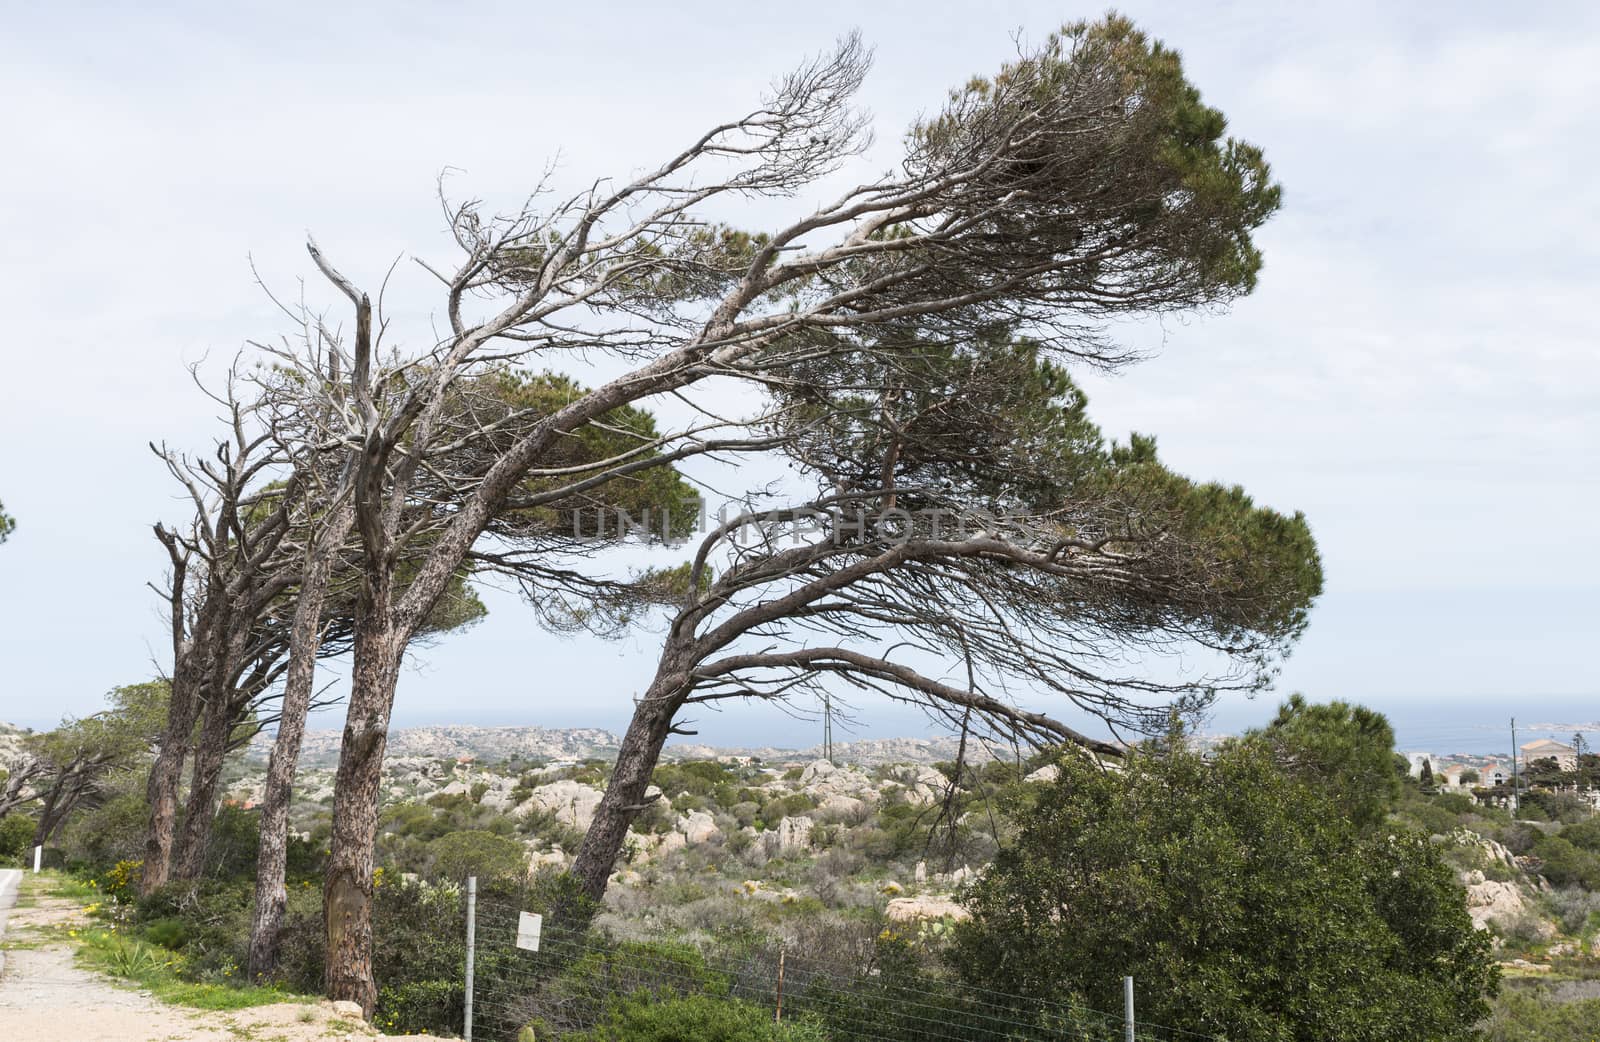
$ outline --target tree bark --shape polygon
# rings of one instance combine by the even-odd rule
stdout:
[[[624,845],[629,827],[646,806],[645,795],[687,686],[682,675],[670,678],[658,674],[636,711],[623,738],[613,774],[568,874],[577,884],[582,897],[596,904],[603,898],[611,874]]]
[[[286,873],[289,814],[295,774],[306,728],[321,637],[321,617],[335,551],[348,534],[352,517],[346,507],[310,550],[291,626],[289,660],[278,727],[270,759],[261,807],[260,838],[252,925],[247,961],[249,980],[270,976],[277,968],[282,925],[287,905]]]
[[[399,666],[405,647],[405,635],[396,631],[390,617],[390,587],[384,579],[370,577],[362,599],[371,601],[358,612],[351,691],[336,777],[331,843],[324,890],[324,911],[327,936],[325,971],[327,995],[332,999],[356,1002],[370,1020],[377,996],[372,963],[372,885],[381,771]]]
[[[226,756],[227,742],[234,723],[231,700],[226,693],[211,692],[204,699],[205,706],[200,736],[193,752],[191,782],[181,829],[172,858],[171,879],[194,880],[203,874],[208,843],[220,800],[220,783]]]
[[[167,883],[170,874],[180,783],[199,708],[195,665],[184,655],[175,662],[172,680],[167,725],[147,781],[147,801],[149,805],[140,888],[141,895],[146,897]]]
[[[58,833],[69,815],[93,786],[95,772],[101,764],[95,761],[78,758],[61,768],[49,791],[44,796],[32,846],[45,846]]]
[[[41,847],[45,844],[57,821],[57,810],[62,790],[62,782],[58,782],[47,794],[43,800],[31,847]]]

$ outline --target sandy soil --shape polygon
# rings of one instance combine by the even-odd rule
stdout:
[[[9,909],[16,885],[0,872],[0,938],[19,946],[5,952],[0,976],[0,1039],[34,1042],[330,1042],[349,1039],[355,1042],[384,1039],[356,1019],[340,1013],[329,1003],[285,1003],[227,1012],[194,1010],[162,1004],[147,993],[127,988],[75,965],[69,946],[46,942],[40,927],[77,924],[84,918],[74,903],[42,897],[24,907]]]

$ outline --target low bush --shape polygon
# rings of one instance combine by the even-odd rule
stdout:
[[[508,876],[519,877],[525,870],[527,856],[521,843],[485,830],[466,830],[447,834],[430,842],[427,849],[432,862],[433,874],[438,878],[463,883],[470,875],[484,878]]]
[[[1577,888],[1566,888],[1556,890],[1547,895],[1546,900],[1552,913],[1559,922],[1566,933],[1576,936],[1589,934],[1592,924],[1600,923],[1600,894]]]
[[[6,866],[23,863],[29,858],[37,823],[31,816],[14,812],[0,819],[0,865]]]
[[[1558,1001],[1543,988],[1508,987],[1503,989],[1493,1006],[1491,1014],[1481,1029],[1483,1042],[1591,1042],[1595,1037],[1595,1025],[1600,1023],[1600,998],[1566,1003]]]
[[[441,1032],[458,1033],[462,1030],[464,993],[464,979],[458,974],[456,980],[432,979],[411,981],[380,987],[373,1022],[383,1032],[393,1034],[408,1034]]]
[[[1578,886],[1590,890],[1600,889],[1600,858],[1576,846],[1560,835],[1542,836],[1533,846],[1532,853],[1543,862],[1539,873],[1558,887]]]
[[[770,1010],[741,1000],[695,995],[659,1001],[647,994],[638,994],[613,1003],[607,1010],[601,1024],[590,1030],[562,1035],[564,1042],[825,1042],[827,1037],[820,1027],[808,1021],[776,1023]]]
[[[1533,807],[1538,807],[1548,820],[1570,824],[1580,823],[1594,816],[1594,808],[1586,799],[1574,793],[1535,790],[1527,793],[1523,798],[1522,811],[1524,815]]]

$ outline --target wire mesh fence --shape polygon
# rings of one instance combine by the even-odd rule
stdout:
[[[516,946],[521,907],[502,898],[480,898],[477,904],[473,1039],[488,1042],[618,1037],[630,1019],[649,1008],[651,1017],[678,1014],[689,1031],[708,1003],[720,1003],[720,1014],[790,1024],[799,1038],[847,1042],[1113,1042],[1128,1038],[1124,1013],[1001,993],[893,965],[876,965],[842,973],[836,962],[764,943],[719,944],[714,952],[686,942],[618,941],[547,929],[534,952]],[[1136,1021],[1133,1036],[1139,1042],[1200,1042],[1208,1036]]]

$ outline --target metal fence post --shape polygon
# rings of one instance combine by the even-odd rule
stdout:
[[[1124,980],[1125,1036],[1125,1042],[1135,1042],[1134,986],[1134,977],[1125,975]]]
[[[465,969],[464,1025],[463,1036],[464,1042],[471,1042],[473,1025],[474,976],[475,956],[475,920],[477,889],[477,881],[475,876],[469,876],[467,882],[466,962]]]

